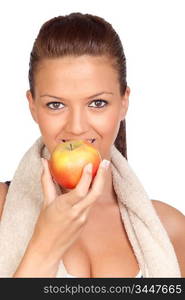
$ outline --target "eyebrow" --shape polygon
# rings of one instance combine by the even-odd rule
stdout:
[[[108,92],[105,91],[98,93],[88,97],[86,98],[89,99],[99,96],[103,94],[110,94],[115,95],[111,92]],[[46,94],[43,95],[40,95],[40,97],[49,97],[54,98],[58,100],[66,100],[63,98],[52,95]]]

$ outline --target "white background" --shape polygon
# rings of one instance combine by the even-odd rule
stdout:
[[[185,57],[185,1],[175,0],[143,0],[101,1],[97,0],[89,1],[64,1],[60,0],[46,1],[10,1],[6,0],[0,4],[0,120],[1,137],[0,158],[0,181],[11,180],[15,170],[24,153],[40,135],[39,129],[32,119],[25,94],[28,87],[28,74],[29,56],[35,39],[42,24],[50,18],[74,12],[91,13],[101,16],[111,23],[120,36],[124,47],[127,60],[127,74],[128,84],[131,89],[130,104],[126,119],[127,125],[127,136],[128,158],[130,164],[143,184],[150,198],[160,200],[173,206],[185,213],[185,187],[184,183],[185,163],[185,144],[184,140],[185,134]]]

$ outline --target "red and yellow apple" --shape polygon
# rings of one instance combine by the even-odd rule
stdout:
[[[81,177],[83,169],[87,163],[92,163],[93,166],[92,171],[92,178],[94,178],[97,172],[99,165],[101,161],[101,156],[99,152],[90,142],[82,140],[70,140],[72,141],[63,142],[57,145],[51,155],[49,162],[49,166],[51,174],[56,182],[61,186],[68,189],[72,189],[76,187]]]

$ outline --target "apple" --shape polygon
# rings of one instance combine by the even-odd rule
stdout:
[[[99,165],[101,161],[101,156],[99,152],[90,142],[82,140],[71,140],[69,141],[60,143],[56,147],[52,153],[49,162],[49,166],[51,174],[56,182],[61,186],[68,189],[72,189],[76,187],[81,177],[84,166],[89,163],[92,163],[93,166],[92,171],[92,178],[94,178],[97,172]]]

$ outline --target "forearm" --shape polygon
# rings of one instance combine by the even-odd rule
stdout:
[[[56,255],[50,251],[49,252],[49,247],[43,251],[43,244],[41,248],[41,246],[40,242],[33,239],[32,239],[29,244],[27,248],[20,264],[13,276],[13,278],[20,277],[30,277],[34,278],[39,277],[56,277],[57,272],[60,260],[58,255]]]

